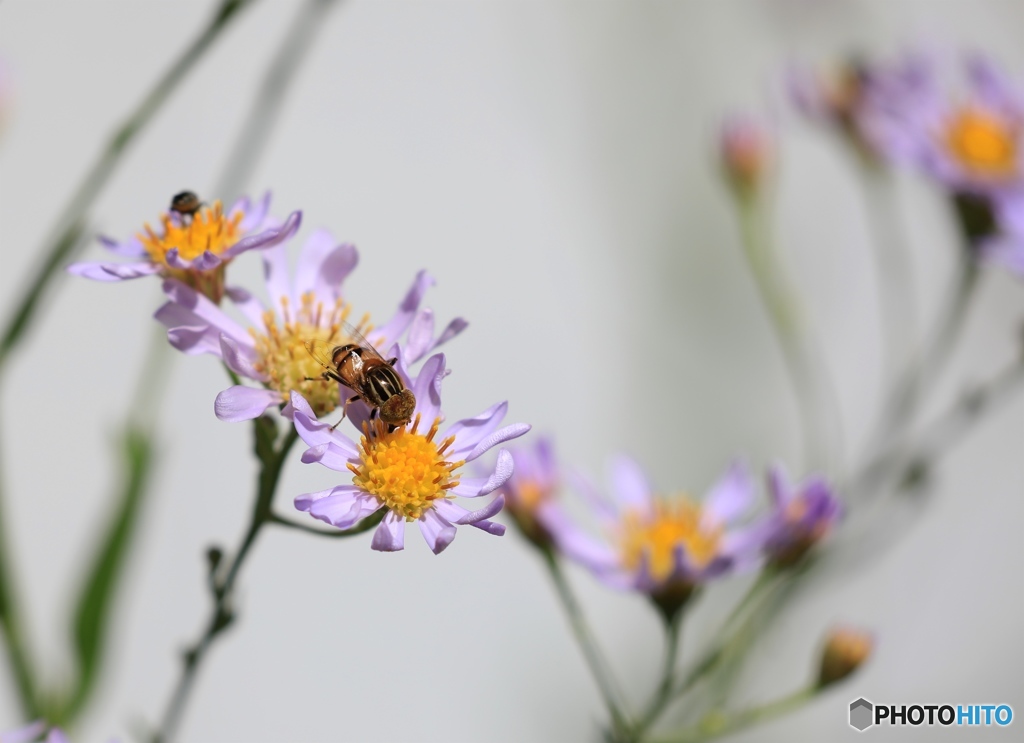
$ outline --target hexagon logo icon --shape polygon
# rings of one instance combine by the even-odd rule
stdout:
[[[873,704],[864,698],[859,698],[849,704],[849,725],[860,732],[864,731],[873,725]]]

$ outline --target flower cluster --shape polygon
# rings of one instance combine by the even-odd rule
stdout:
[[[802,72],[795,75],[791,87],[796,106],[813,118],[833,125],[873,160],[913,167],[937,184],[953,202],[965,237],[977,256],[1024,276],[1024,90],[1001,73],[986,57],[969,54],[962,62],[962,90],[943,84],[942,65],[934,58],[916,53],[888,66],[849,65],[831,85]]]
[[[448,372],[442,353],[429,357],[414,378],[408,368],[465,329],[467,322],[458,317],[436,334],[433,311],[420,305],[433,280],[426,271],[419,271],[393,316],[382,325],[373,326],[367,313],[356,317],[342,293],[342,284],[355,268],[359,257],[354,245],[336,242],[324,229],[311,233],[300,250],[294,272],[289,271],[289,243],[301,223],[300,211],[278,226],[267,215],[269,196],[254,208],[244,199],[225,215],[218,201],[206,208],[188,191],[176,196],[158,231],[151,228],[121,244],[104,238],[103,245],[120,254],[146,260],[133,263],[80,263],[69,267],[72,273],[107,282],[158,274],[168,301],[155,312],[172,346],[189,355],[208,354],[220,359],[233,376],[259,385],[235,385],[217,395],[213,408],[218,419],[235,422],[254,419],[277,407],[309,447],[302,458],[344,473],[351,482],[296,498],[295,507],[340,529],[348,529],[380,509],[386,510],[370,546],[379,551],[402,550],[405,523],[415,521],[432,551],[440,554],[454,538],[457,525],[470,525],[499,536],[505,527],[490,520],[505,504],[501,496],[475,512],[455,504],[455,497],[476,498],[490,494],[506,482],[514,469],[511,455],[500,450],[496,466],[484,477],[465,477],[460,469],[497,445],[528,432],[526,423],[499,427],[508,405],[500,402],[477,417],[456,422],[442,434],[441,383]],[[227,282],[225,268],[232,258],[253,248],[261,250],[268,301],[262,302],[247,289]],[[401,392],[416,401],[405,425],[388,425],[376,416],[384,397]],[[318,419],[340,407],[361,436],[358,442]],[[316,356],[315,348],[332,349],[330,359]],[[387,347],[392,358],[387,361],[376,352]],[[228,312],[231,308],[247,323],[247,328]],[[347,364],[350,376],[341,376],[341,363]],[[340,352],[348,361],[335,361]]]
[[[843,511],[830,486],[815,477],[794,488],[778,467],[770,468],[767,481],[772,504],[768,514],[758,519],[749,519],[756,493],[755,483],[745,465],[733,464],[699,502],[683,494],[664,495],[654,490],[637,462],[623,455],[613,460],[610,471],[612,498],[608,498],[586,478],[576,474],[561,475],[549,442],[541,438],[533,447],[511,451],[516,469],[502,490],[517,524],[532,541],[542,547],[553,545],[563,554],[589,569],[597,578],[612,588],[634,590],[648,595],[669,612],[683,604],[696,587],[716,578],[768,564],[782,569],[796,564],[833,529]],[[595,538],[570,518],[557,500],[558,484],[568,478],[591,508],[604,538]]]

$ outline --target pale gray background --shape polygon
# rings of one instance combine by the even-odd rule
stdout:
[[[724,2],[673,3],[351,2],[328,17],[250,187],[274,189],[276,210],[305,209],[305,231],[320,225],[359,245],[363,261],[347,288],[355,306],[385,318],[417,268],[428,267],[439,280],[428,301],[443,319],[462,313],[473,325],[450,349],[447,411],[460,418],[507,396],[513,418],[556,433],[564,459],[598,474],[608,453],[629,450],[647,466],[659,487],[700,492],[732,457],[793,460],[798,447],[790,390],[738,248],[735,227],[710,154],[718,116],[731,107],[772,106],[780,70],[791,59],[817,60],[852,49],[891,50],[905,42],[966,44],[992,51],[1016,74],[1024,69],[1024,5],[1016,1]],[[368,539],[330,542],[272,530],[263,535],[241,581],[241,621],[208,658],[182,733],[192,741],[581,741],[595,739],[600,703],[537,560],[513,535],[500,540],[466,529],[442,557],[433,557],[414,532],[400,555],[371,553]],[[1019,396],[956,448],[941,470],[938,497],[900,543],[868,567],[816,586],[777,626],[741,696],[748,701],[769,699],[803,682],[824,626],[841,619],[877,630],[879,654],[860,676],[799,713],[735,739],[747,741],[849,740],[845,706],[855,696],[899,703],[1010,703],[1024,716],[1022,563],[1024,401]],[[112,286],[66,279],[10,371],[2,402],[8,529],[20,568],[34,644],[55,679],[68,656],[64,611],[82,556],[103,516],[111,472],[111,438],[128,406],[159,298],[154,280]],[[9,308],[56,214],[105,137],[204,21],[212,2],[6,2],[0,4],[0,53],[13,65],[17,108],[0,144],[0,308]],[[253,475],[248,428],[217,422],[211,405],[225,378],[213,359],[166,356],[173,378],[160,412],[159,482],[145,517],[113,632],[117,646],[94,712],[76,739],[94,742],[154,720],[178,671],[177,649],[195,635],[208,610],[201,554],[208,544],[234,545],[247,517]],[[784,162],[779,181],[780,234],[839,385],[851,446],[862,445],[878,390],[877,313],[861,194],[845,159],[829,140],[780,114]],[[246,13],[135,146],[95,209],[100,228],[116,237],[132,233],[180,188],[211,189],[266,62],[298,3],[266,1]],[[648,607],[573,570],[572,577],[616,668],[636,695],[649,693],[660,654],[659,627]],[[964,377],[980,379],[1010,358],[1010,337],[1024,314],[1024,285],[991,271],[956,361]],[[899,192],[919,274],[922,312],[933,311],[949,274],[954,247],[942,206],[909,177]],[[609,350],[640,349],[664,381],[663,417],[627,394]],[[691,650],[744,584],[740,579],[709,591],[685,640]],[[897,730],[891,740],[1010,740],[1022,730],[1019,718],[1009,731]],[[329,472],[294,460],[286,470],[279,500],[331,483]],[[0,675],[0,730],[18,723],[6,675]],[[258,279],[258,261],[246,255],[236,273]]]

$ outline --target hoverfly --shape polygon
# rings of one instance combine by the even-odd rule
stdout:
[[[360,399],[371,408],[371,419],[377,417],[392,430],[410,422],[416,403],[415,396],[404,384],[399,375],[393,368],[397,358],[385,360],[357,330],[347,323],[342,323],[342,331],[353,340],[346,344],[333,346],[321,340],[306,341],[304,345],[309,353],[325,370],[322,375],[323,379],[336,381],[353,391],[355,395],[344,402],[342,420],[349,404]]]
[[[188,191],[182,191],[172,197],[170,211],[174,212],[184,217],[186,216],[191,217],[199,210],[202,204],[199,198],[194,192]]]

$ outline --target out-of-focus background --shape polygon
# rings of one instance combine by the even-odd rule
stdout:
[[[721,113],[737,108],[768,110],[781,137],[776,202],[781,250],[799,286],[842,398],[848,460],[864,447],[880,390],[879,321],[864,197],[848,154],[831,138],[803,124],[781,104],[780,79],[789,62],[824,62],[852,51],[887,53],[915,44],[984,50],[1015,74],[1024,71],[1024,6],[1016,0],[719,2],[696,3],[342,2],[322,26],[249,187],[252,193],[273,189],[275,213],[304,209],[303,235],[322,225],[359,246],[362,261],[346,288],[357,310],[388,317],[416,270],[427,267],[439,281],[427,300],[441,319],[463,314],[472,327],[447,348],[446,408],[451,419],[470,415],[508,397],[512,418],[554,435],[563,461],[599,476],[614,451],[635,454],[661,489],[701,492],[732,458],[800,464],[791,388],[738,245],[736,224],[714,163],[715,132]],[[499,540],[469,528],[438,558],[410,531],[405,552],[383,555],[369,550],[369,539],[323,540],[269,528],[243,571],[239,625],[215,646],[200,679],[180,737],[190,741],[594,741],[602,718],[599,699],[538,560],[513,532]],[[824,628],[839,619],[875,629],[880,643],[869,667],[798,713],[735,737],[743,741],[852,740],[845,707],[857,695],[888,703],[1008,703],[1024,714],[1024,604],[1019,577],[1024,560],[1024,398],[1016,397],[958,445],[938,471],[932,500],[905,519],[906,535],[864,566],[817,579],[772,629],[740,689],[738,704],[774,698],[807,678]],[[113,484],[113,435],[126,411],[161,299],[156,280],[107,285],[66,278],[10,370],[1,404],[8,547],[16,554],[35,651],[54,672],[68,659],[66,611],[83,555],[95,538]],[[108,134],[207,19],[213,2],[8,2],[0,5],[0,48],[17,90],[0,146],[0,310],[10,309],[58,212]],[[227,380],[215,360],[166,353],[171,383],[160,406],[158,475],[114,624],[115,653],[78,741],[121,739],[156,719],[178,674],[180,649],[197,634],[208,610],[203,553],[210,544],[233,547],[245,525],[254,481],[249,427],[216,421],[211,404]],[[130,152],[94,211],[101,231],[120,238],[135,232],[184,187],[208,195],[237,135],[263,71],[299,3],[266,0],[246,12]],[[658,619],[640,599],[612,592],[575,569],[572,578],[615,667],[636,699],[651,692],[662,650]],[[1024,311],[1024,285],[990,270],[935,409],[967,380],[982,380],[1009,360]],[[949,279],[957,247],[943,203],[917,179],[905,175],[896,190],[913,256],[920,315],[931,318]],[[738,578],[706,591],[683,640],[687,660],[747,583]],[[300,464],[296,453],[286,470],[278,502],[333,483],[326,469]],[[636,369],[660,381],[658,400],[637,398],[624,381]],[[0,731],[19,722],[7,674],[0,675]],[[892,732],[901,741],[962,738],[963,731],[920,728]],[[250,253],[231,266],[235,278],[261,286],[258,257]],[[1020,725],[985,731],[984,740],[1012,740]]]

